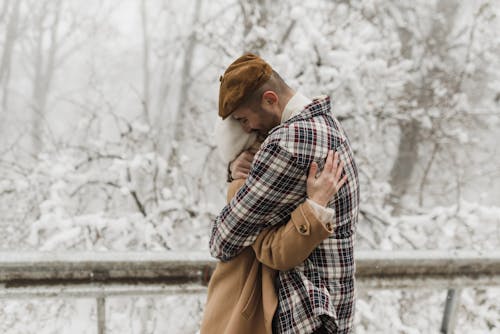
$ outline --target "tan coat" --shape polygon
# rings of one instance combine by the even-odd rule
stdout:
[[[227,262],[219,262],[209,282],[207,298],[200,334],[272,334],[272,321],[278,302],[274,281],[278,270],[284,271],[290,269],[303,262],[320,243],[331,234],[333,230],[329,225],[322,224],[315,216],[309,204],[305,202],[294,210],[288,223],[282,226],[268,228],[262,231],[253,245],[243,250],[238,256]],[[230,185],[228,191],[228,202],[243,184],[245,180],[235,180]]]

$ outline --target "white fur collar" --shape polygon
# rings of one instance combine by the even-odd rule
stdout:
[[[239,122],[228,116],[225,120],[218,118],[217,119],[215,130],[215,140],[218,152],[220,157],[226,166],[231,160],[233,160],[243,151],[249,148],[255,141],[258,136],[254,133],[246,133],[242,128]]]

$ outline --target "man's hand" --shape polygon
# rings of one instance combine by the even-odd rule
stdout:
[[[338,191],[347,180],[347,175],[340,179],[343,169],[343,162],[339,162],[339,156],[337,152],[334,155],[333,151],[329,151],[323,170],[318,177],[317,173],[318,171],[318,166],[316,162],[312,162],[310,168],[307,180],[307,192],[308,198],[321,205],[326,206],[330,200]]]
[[[231,174],[232,179],[246,179],[250,171],[251,164],[255,155],[256,150],[248,150],[242,152],[237,158],[230,163],[229,167]]]

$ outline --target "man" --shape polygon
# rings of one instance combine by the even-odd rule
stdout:
[[[248,54],[239,58],[228,67],[221,79],[219,102],[219,115],[224,118],[231,117],[239,122],[244,132],[268,136],[254,157],[244,185],[211,224],[210,251],[213,256],[223,261],[228,261],[252,244],[263,229],[270,226],[280,225],[287,221],[291,212],[306,199],[306,180],[309,167],[313,161],[322,167],[330,149],[336,151],[344,166],[347,182],[327,206],[335,210],[334,233],[320,244],[302,264],[288,271],[280,271],[277,278],[278,306],[273,323],[273,332],[280,333],[351,333],[354,310],[354,266],[353,247],[359,208],[359,195],[358,172],[346,134],[330,110],[330,99],[326,97],[310,100],[290,88],[270,65],[256,55]],[[238,174],[230,169],[230,173]]]

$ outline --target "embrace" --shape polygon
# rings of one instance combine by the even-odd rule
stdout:
[[[228,164],[228,203],[210,225],[210,250],[212,255],[220,260],[211,278],[201,328],[201,334],[270,334],[351,333],[354,314],[355,292],[355,268],[353,252],[359,208],[359,193],[358,172],[347,135],[331,109],[329,97],[323,96],[311,99],[295,91],[261,58],[252,54],[247,54],[233,61],[220,80],[219,115],[223,120],[217,130],[218,144]]]

